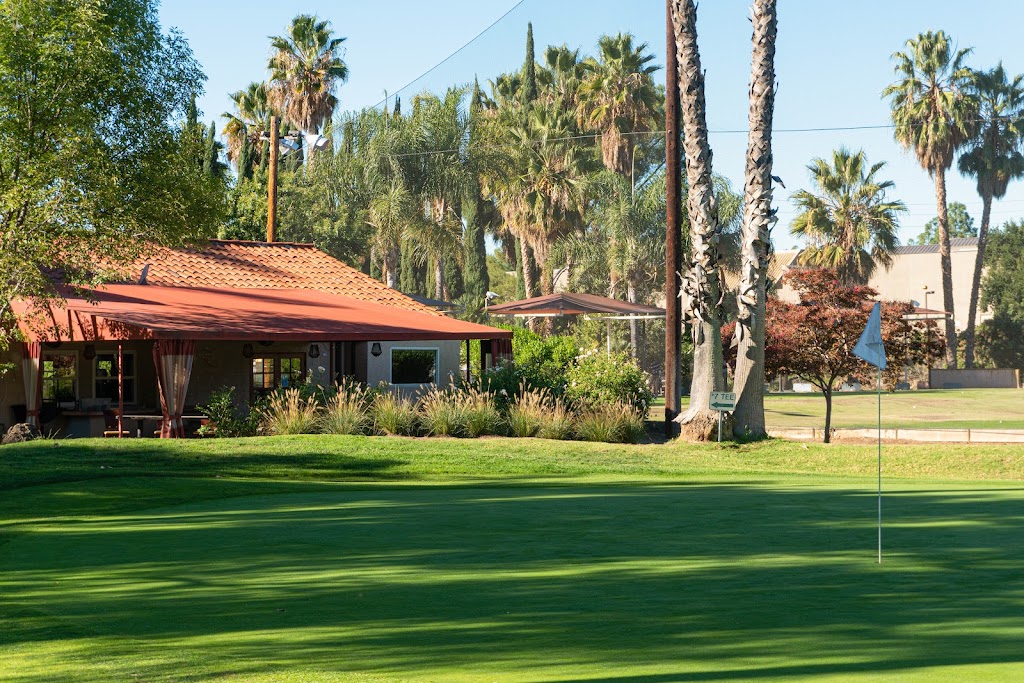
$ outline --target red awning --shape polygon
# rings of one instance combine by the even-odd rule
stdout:
[[[20,329],[27,339],[41,341],[128,340],[141,339],[351,341],[461,340],[510,338],[512,332],[446,317],[348,298],[312,289],[209,289],[130,284],[104,286],[90,292],[91,301],[73,294],[39,311],[26,301],[16,301],[14,307]]]

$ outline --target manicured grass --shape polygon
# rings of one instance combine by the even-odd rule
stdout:
[[[950,429],[955,428],[994,429],[1024,429],[1024,389],[964,389],[960,390],[916,390],[882,394],[883,426],[890,428]],[[825,401],[820,393],[804,394],[785,393],[765,395],[766,424],[783,428],[824,426]],[[872,392],[838,392],[834,394],[832,426],[839,428],[874,427],[877,423],[877,395]],[[661,422],[664,418],[664,404],[660,401],[652,408],[649,420]]]
[[[149,441],[42,442],[0,449],[0,670],[3,681],[488,681],[869,680],[1012,680],[1024,677],[1024,576],[1019,570],[1024,495],[1019,447],[886,447],[885,562],[875,565],[874,448],[804,444],[617,446],[507,439],[447,440],[340,437],[288,437],[176,443]]]

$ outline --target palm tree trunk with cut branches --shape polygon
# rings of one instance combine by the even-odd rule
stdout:
[[[950,248],[946,196],[945,169],[940,167],[935,171],[935,185],[936,189],[940,260],[945,328],[946,349],[945,353],[947,368],[957,369],[957,337],[954,320],[954,308]]]
[[[639,321],[635,318],[629,319],[630,337],[630,354],[635,359],[639,358]],[[632,277],[627,279],[627,302],[634,304],[639,303],[639,292],[635,281]]]
[[[964,366],[969,369],[974,367],[975,335],[975,330],[981,279],[988,233],[990,224],[993,195],[990,191],[983,194],[983,211],[978,236],[977,250],[972,280],[967,326],[965,332],[965,353]]]
[[[710,409],[710,393],[723,388],[721,334],[721,287],[718,250],[719,228],[716,201],[713,192],[711,163],[712,153],[708,140],[704,83],[697,42],[696,9],[694,0],[673,0],[672,10],[679,69],[679,82],[684,139],[684,152],[688,185],[687,208],[690,224],[691,250],[689,267],[683,282],[684,299],[683,316],[691,327],[694,345],[693,366],[689,409],[678,418],[683,435],[695,440],[712,440],[718,426],[718,414]],[[726,435],[731,437],[731,420]]]
[[[737,300],[739,312],[734,339],[738,345],[734,387],[737,394],[734,432],[749,438],[763,438],[766,434],[763,397],[765,348],[766,284],[771,248],[771,229],[777,219],[771,207],[772,193],[772,147],[771,143],[775,85],[774,60],[777,29],[776,0],[755,0],[752,12],[753,34],[753,50],[749,105],[749,132],[746,164],[741,276]]]

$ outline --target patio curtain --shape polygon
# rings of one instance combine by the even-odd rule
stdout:
[[[511,362],[513,360],[512,343],[511,339],[495,339],[491,341],[491,347],[493,355],[493,359],[496,366],[502,360]]]
[[[37,429],[41,429],[40,415],[42,394],[42,377],[41,344],[37,342],[22,343],[22,368],[25,394],[27,423]]]
[[[157,340],[154,344],[153,353],[163,417],[160,433],[161,438],[181,438],[185,436],[182,416],[193,363],[195,344],[195,340]]]

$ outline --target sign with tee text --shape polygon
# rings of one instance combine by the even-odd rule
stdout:
[[[736,392],[712,392],[710,398],[710,409],[718,411],[730,411],[735,409],[736,399]]]

